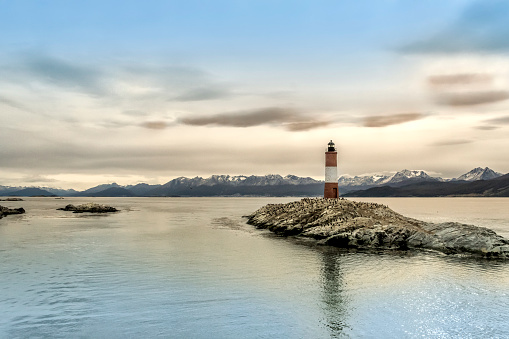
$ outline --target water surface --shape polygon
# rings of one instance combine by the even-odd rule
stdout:
[[[509,337],[509,264],[501,261],[476,260],[424,253],[410,254],[382,254],[346,252],[333,248],[309,246],[262,231],[245,224],[243,216],[268,203],[292,201],[296,198],[71,198],[63,200],[48,198],[28,198],[22,202],[0,202],[5,206],[26,208],[27,214],[7,217],[0,220],[0,337],[11,338],[89,338],[163,337],[180,338],[395,338],[450,338]],[[509,238],[508,199],[464,198],[392,199],[362,199],[386,204],[402,214],[428,221],[461,221],[491,228]],[[83,203],[90,201],[110,204],[121,209],[120,213],[104,215],[76,214],[55,209],[69,203]]]

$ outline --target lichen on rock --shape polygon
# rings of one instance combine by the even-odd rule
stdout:
[[[509,240],[498,235],[493,231],[486,228],[452,222],[442,223],[430,223],[406,217],[381,204],[365,202],[358,202],[342,199],[305,198],[301,200],[285,204],[269,204],[259,209],[248,217],[248,223],[259,228],[265,228],[279,235],[286,236],[298,236],[316,239],[321,244],[348,248],[397,250],[427,249],[449,254],[470,254],[487,257],[509,258]]]

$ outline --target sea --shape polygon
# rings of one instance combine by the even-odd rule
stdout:
[[[348,251],[326,246],[318,246],[292,238],[284,238],[246,224],[246,216],[266,204],[290,202],[301,198],[233,197],[193,198],[33,198],[17,202],[0,202],[3,206],[25,208],[27,214],[7,216],[0,220],[0,338],[505,338],[509,338],[509,261],[487,260],[428,252],[406,253]],[[355,200],[381,203],[406,216],[432,222],[456,221],[490,228],[509,239],[509,198],[360,198]],[[56,210],[67,205],[88,202],[107,204],[122,210],[113,214],[78,214]]]

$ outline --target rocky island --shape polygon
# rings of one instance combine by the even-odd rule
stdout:
[[[0,220],[3,216],[8,215],[17,214],[21,214],[25,213],[25,210],[22,208],[17,208],[11,209],[0,205]]]
[[[71,211],[77,213],[91,212],[92,213],[101,213],[116,212],[119,210],[115,208],[110,206],[109,206],[93,203],[88,203],[84,204],[78,205],[69,204],[62,208],[56,210]]]
[[[447,254],[466,254],[488,258],[500,258],[509,259],[509,240],[498,235],[491,229],[453,222],[439,223],[430,223],[406,217],[381,204],[364,202],[358,202],[342,199],[305,198],[299,201],[283,204],[270,204],[263,207],[248,216],[248,223],[257,227],[267,229],[279,235],[286,236],[297,236],[315,239],[320,244],[346,248],[378,250],[430,250],[437,251]]]

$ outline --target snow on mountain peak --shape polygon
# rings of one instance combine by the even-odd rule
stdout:
[[[427,173],[421,170],[409,170],[405,169],[396,173],[392,176],[377,184],[382,184],[397,183],[416,178],[426,180],[433,179]]]
[[[495,178],[496,178],[502,175],[502,173],[498,173],[487,167],[483,168],[479,167],[477,167],[455,179],[453,180],[462,181],[470,181],[485,180],[489,180]]]
[[[201,185],[212,186],[217,185],[240,186],[260,186],[283,185],[294,185],[315,184],[320,182],[320,181],[307,177],[300,177],[293,175],[288,175],[284,177],[278,174],[269,174],[264,176],[257,176],[253,175],[249,176],[241,175],[236,176],[224,175],[213,175],[208,178],[196,177],[192,178],[180,177],[172,180],[165,184],[165,186],[172,186],[185,185],[191,187],[196,187]]]
[[[379,186],[381,185],[398,183],[403,181],[416,178],[426,180],[432,180],[433,178],[428,175],[425,171],[419,170],[411,170],[405,169],[391,175],[373,174],[375,175],[359,176],[351,177],[343,176],[339,178],[339,186]]]

